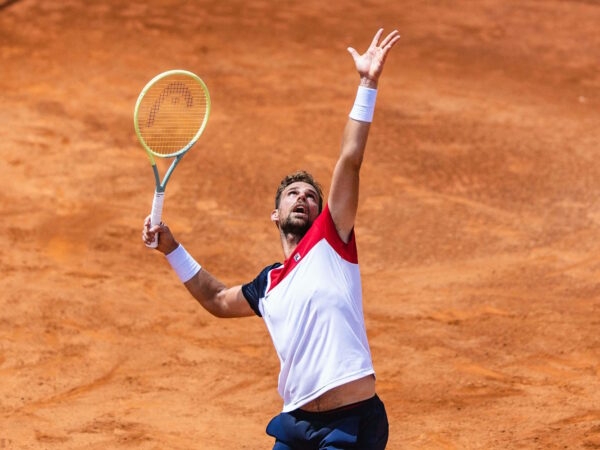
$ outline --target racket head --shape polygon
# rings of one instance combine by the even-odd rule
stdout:
[[[135,132],[140,143],[148,153],[152,162],[152,156],[164,158],[182,155],[192,147],[201,135],[207,123],[211,107],[210,97],[207,87],[201,78],[190,71],[177,69],[164,72],[156,76],[146,84],[139,95],[134,108],[134,122]]]

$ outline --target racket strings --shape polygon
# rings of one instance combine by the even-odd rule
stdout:
[[[141,136],[151,151],[158,156],[172,155],[186,150],[197,138],[206,118],[208,107],[208,98],[205,89],[194,80],[186,77],[174,76],[161,79],[148,90],[139,106],[138,121],[138,126]]]

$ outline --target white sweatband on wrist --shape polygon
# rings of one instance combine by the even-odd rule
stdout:
[[[359,86],[357,92],[355,102],[349,116],[352,119],[364,122],[372,122],[376,100],[377,93],[377,89],[368,88],[364,86]]]
[[[176,273],[180,280],[184,283],[188,281],[201,270],[201,266],[186,250],[180,243],[177,248],[165,256]]]

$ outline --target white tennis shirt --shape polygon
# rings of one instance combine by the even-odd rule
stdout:
[[[340,240],[327,205],[292,254],[283,264],[277,263],[267,267],[251,282],[242,286],[242,292],[255,312],[264,319],[280,361],[278,390],[284,402],[283,413],[295,410],[333,388],[374,373],[370,350],[367,339],[362,306],[362,289],[357,258],[357,251],[354,232],[347,244]]]

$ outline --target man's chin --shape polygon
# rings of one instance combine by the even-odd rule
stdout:
[[[295,220],[290,220],[286,221],[286,223],[281,226],[281,230],[286,234],[292,234],[301,237],[303,237],[313,224],[306,219],[302,220],[298,219],[293,219]]]

